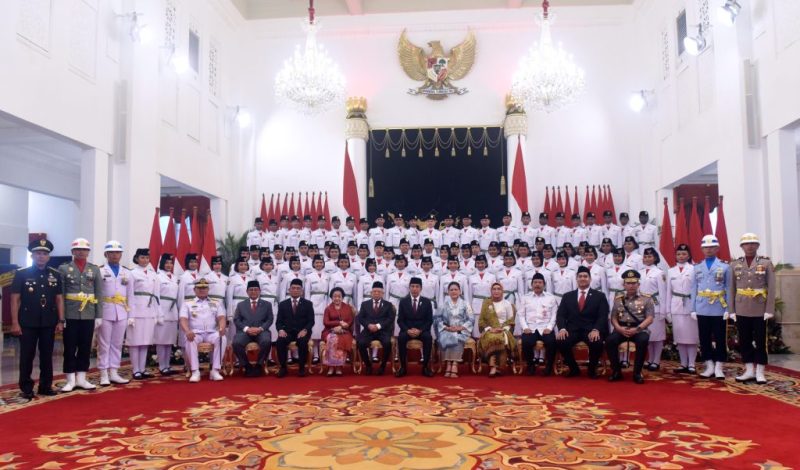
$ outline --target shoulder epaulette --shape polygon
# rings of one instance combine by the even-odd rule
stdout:
[[[643,297],[650,298],[652,298],[652,295],[650,294],[646,294],[640,293],[639,295]]]
[[[740,257],[735,260],[737,261],[744,261],[744,257]]]
[[[100,268],[106,267],[105,266],[105,264],[102,264],[97,266]]]
[[[64,266],[66,266],[71,263],[69,262],[65,262],[61,264],[58,266],[58,270],[59,269]],[[88,262],[87,265],[89,264]]]
[[[770,260],[771,259],[767,256],[761,256],[758,258],[766,260]]]
[[[617,294],[614,299],[617,300],[617,299],[621,299],[625,297],[625,294],[619,293],[621,294]]]

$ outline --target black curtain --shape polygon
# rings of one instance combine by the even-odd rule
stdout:
[[[469,128],[377,129],[371,131],[367,157],[367,175],[368,181],[367,216],[371,224],[378,213],[394,214],[401,213],[408,219],[413,215],[424,217],[433,212],[440,222],[448,213],[458,217],[471,213],[476,227],[482,214],[490,214],[493,226],[500,225],[502,216],[507,210],[507,168],[505,154],[506,141],[501,127]]]

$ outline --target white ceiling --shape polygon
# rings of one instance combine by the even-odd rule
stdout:
[[[31,124],[0,112],[0,161],[11,159],[17,162],[21,161],[32,167],[44,167],[69,176],[79,176],[82,152],[84,148],[78,144],[62,136],[49,132]]]
[[[316,0],[315,5],[316,13],[321,16],[377,14],[458,10],[499,9],[507,8],[538,7],[542,4],[541,0]],[[245,19],[264,19],[302,17],[307,16],[308,0],[230,0]],[[634,0],[551,0],[551,8],[555,9],[566,6],[632,5]]]

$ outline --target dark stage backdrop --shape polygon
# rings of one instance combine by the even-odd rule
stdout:
[[[377,129],[371,130],[367,158],[367,185],[369,189],[367,201],[367,215],[371,225],[378,213],[402,213],[407,219],[414,214],[422,218],[433,211],[440,222],[447,213],[458,217],[470,212],[473,217],[473,225],[478,227],[481,214],[488,213],[492,220],[491,226],[500,226],[502,216],[507,210],[507,170],[505,150],[506,142],[501,127],[476,127],[472,128]]]

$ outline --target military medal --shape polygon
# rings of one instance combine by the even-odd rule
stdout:
[[[28,291],[29,293],[33,293],[34,292],[34,288],[32,287],[28,287]]]
[[[723,283],[724,277],[724,272],[722,268],[718,268],[715,272],[715,281],[719,284]]]

